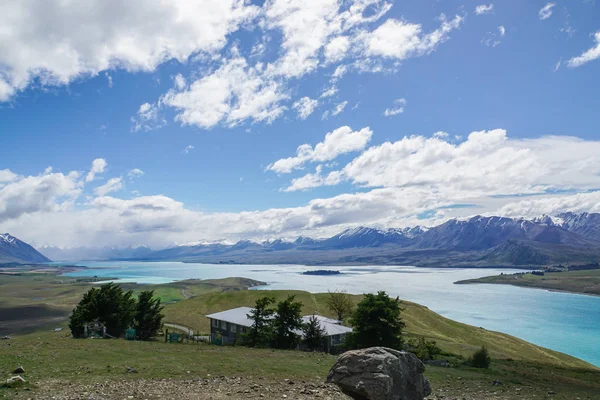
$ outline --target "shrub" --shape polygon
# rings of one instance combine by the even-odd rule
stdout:
[[[487,369],[490,367],[491,361],[488,350],[484,345],[482,348],[476,351],[469,360],[469,365],[476,368],[483,368]]]

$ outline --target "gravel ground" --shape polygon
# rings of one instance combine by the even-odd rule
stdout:
[[[180,400],[233,399],[315,399],[329,400],[350,399],[333,386],[324,384],[320,382],[296,382],[292,380],[285,380],[281,382],[268,382],[259,378],[254,380],[243,378],[232,378],[218,377],[216,378],[185,380],[172,380],[166,379],[148,380],[144,379],[120,381],[108,381],[101,383],[83,384],[61,381],[49,381],[37,384],[35,389],[27,390],[12,391],[4,394],[7,398],[30,399],[77,400],[94,400],[133,399],[137,400],[172,399]]]

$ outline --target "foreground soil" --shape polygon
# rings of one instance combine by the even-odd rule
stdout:
[[[350,398],[339,391],[337,387],[318,381],[298,381],[287,379],[277,382],[269,381],[262,378],[240,377],[207,377],[186,380],[170,379],[157,379],[115,380],[93,383],[77,383],[60,380],[52,380],[41,382],[34,388],[30,387],[7,391],[0,391],[0,398],[23,399],[88,400],[137,399],[141,400],[168,399],[189,400],[252,399],[294,399],[349,400]],[[492,382],[473,385],[469,382],[453,381],[449,380],[438,388],[425,400],[496,400],[529,399],[600,399],[600,394],[597,396],[573,397],[568,393],[557,393],[549,389],[541,392],[531,387],[508,385],[495,386]]]

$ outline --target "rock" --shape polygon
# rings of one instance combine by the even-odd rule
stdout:
[[[423,375],[425,368],[423,364],[414,354],[382,347],[375,347],[366,349],[351,351],[342,354],[330,371],[326,382],[336,384],[345,394],[356,400],[422,400],[432,392],[428,381]]]
[[[500,386],[504,384],[502,382],[498,380],[494,380],[492,383],[493,386]]]
[[[13,372],[13,373],[18,374],[25,373],[25,371],[23,367],[24,366],[20,366],[16,368]]]
[[[131,367],[127,367],[127,373],[138,373],[138,372],[135,368]]]
[[[20,376],[15,376],[6,380],[6,384],[9,385],[14,384],[12,383],[20,382],[25,383],[26,381],[25,379]]]
[[[5,340],[9,340],[12,338],[9,336],[5,336],[1,338],[0,339]]]

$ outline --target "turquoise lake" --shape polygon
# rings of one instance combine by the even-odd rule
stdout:
[[[330,290],[345,290],[349,293],[358,294],[383,290],[394,296],[424,305],[443,316],[478,327],[507,333],[538,345],[569,354],[600,367],[600,297],[589,296],[501,285],[455,285],[455,281],[515,271],[503,269],[437,269],[396,266],[356,266],[340,267],[318,266],[319,269],[339,270],[343,274],[331,276],[308,276],[301,273],[316,267],[281,265],[219,265],[170,262],[80,262],[89,269],[66,274],[70,276],[92,276],[118,278],[122,281],[144,283],[164,283],[186,279],[208,279],[238,276],[260,280],[269,284],[261,289],[298,289],[315,293]]]

